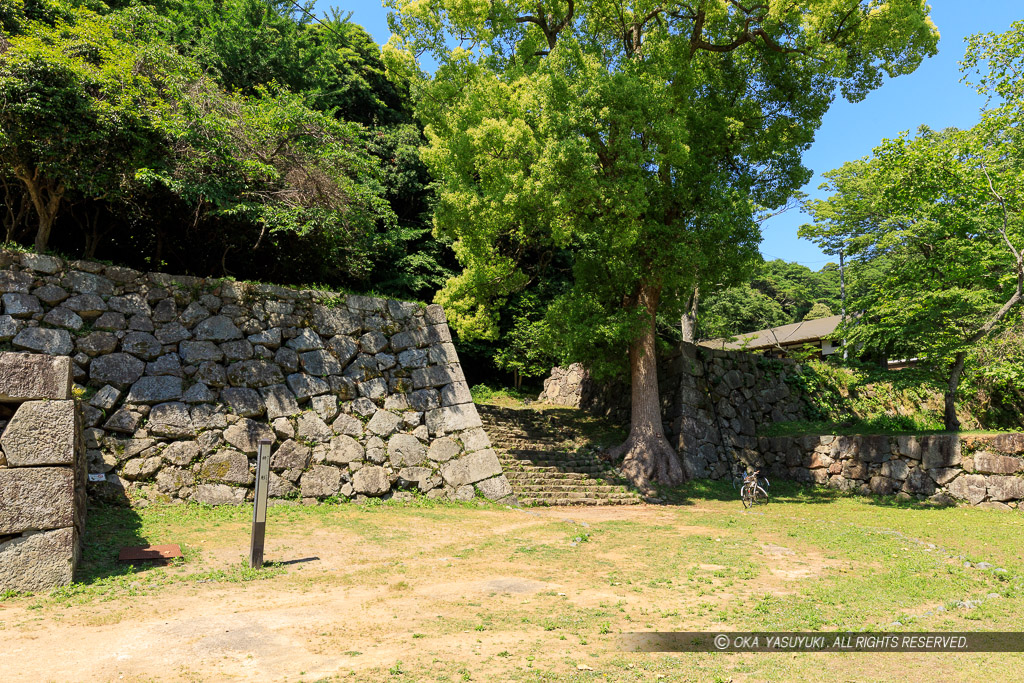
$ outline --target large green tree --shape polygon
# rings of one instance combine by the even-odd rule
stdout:
[[[389,0],[396,35],[394,65],[426,51],[438,61],[436,74],[422,86],[419,108],[430,144],[423,154],[441,184],[435,222],[437,233],[451,236],[464,270],[438,296],[461,335],[489,335],[495,329],[504,299],[528,282],[518,260],[530,244],[555,244],[573,252],[573,288],[552,304],[549,317],[566,360],[627,359],[633,391],[630,437],[614,453],[624,457],[623,469],[637,484],[681,482],[685,472],[663,432],[655,361],[655,322],[658,314],[678,321],[694,289],[694,269],[724,243],[732,247],[715,264],[723,272],[754,257],[759,236],[754,215],[761,209],[780,206],[810,175],[800,160],[836,93],[857,101],[887,77],[907,73],[935,50],[937,35],[924,0],[633,0],[498,0],[491,2]]]
[[[0,181],[8,207],[3,219],[7,239],[34,241],[36,247],[114,259],[136,266],[208,275],[231,275],[285,282],[316,282],[428,299],[449,274],[450,253],[429,235],[429,177],[417,153],[423,137],[413,119],[405,84],[387,79],[379,49],[362,29],[337,17],[321,24],[297,19],[285,2],[170,0],[147,6],[118,1],[81,7],[73,0],[0,5]]]
[[[882,357],[914,357],[945,380],[945,426],[952,431],[959,428],[955,405],[966,364],[979,343],[999,329],[1009,313],[1021,301],[1024,269],[1020,251],[1024,244],[1017,212],[1016,186],[1020,178],[1006,166],[1007,149],[987,138],[982,130],[934,132],[924,129],[918,137],[887,140],[875,149],[870,160],[854,162],[828,174],[834,196],[807,204],[816,222],[802,227],[800,234],[822,244],[839,238],[854,264],[887,257],[891,265],[881,278],[852,298],[850,308],[858,313],[844,324],[842,333],[847,342]]]
[[[142,7],[104,17],[80,9],[52,28],[39,23],[32,32],[10,39],[0,63],[0,163],[20,182],[39,218],[34,239],[36,249],[45,250],[65,196],[74,193],[94,197],[115,198],[131,192],[135,170],[162,157],[165,139],[152,122],[167,113],[168,101],[160,95],[170,74],[180,75],[189,68],[168,45],[159,42],[154,14]]]
[[[801,228],[801,234],[830,249],[843,248],[857,260],[868,262],[886,259],[889,265],[873,285],[854,298],[853,308],[863,313],[845,325],[847,339],[886,356],[915,356],[945,380],[945,427],[955,431],[960,425],[956,412],[957,392],[971,358],[986,357],[981,346],[1002,332],[1024,297],[1024,230],[1020,214],[1024,160],[1020,127],[1024,113],[1024,91],[1019,76],[1024,68],[1024,22],[1015,22],[1007,33],[973,35],[962,66],[967,81],[976,80],[978,91],[990,99],[981,121],[969,131],[932,131],[922,127],[918,137],[884,141],[869,158],[849,163],[825,175],[832,197],[806,204],[816,223]]]

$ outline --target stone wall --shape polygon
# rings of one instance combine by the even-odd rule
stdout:
[[[807,405],[793,377],[799,369],[793,360],[770,360],[756,355],[686,345],[680,352],[658,363],[665,431],[680,454],[690,478],[729,479],[742,469],[758,468],[768,476],[812,483],[864,494],[896,495],[940,502],[960,501],[1000,509],[1017,506],[1024,496],[1024,433],[983,436],[934,435],[930,436],[846,436],[758,437],[760,427],[774,422],[808,419]],[[553,369],[539,400],[572,406],[625,421],[629,416],[629,386],[595,383],[581,365]]]
[[[797,369],[796,362],[769,359],[745,353],[709,349],[687,344],[673,355],[659,359],[659,385],[661,393],[663,424],[670,441],[684,457],[684,466],[689,477],[718,479],[730,476],[735,462],[755,456],[759,444],[756,434],[759,427],[772,422],[806,419],[806,405],[799,392],[793,388],[791,380]],[[555,368],[545,383],[539,401],[561,405],[568,405],[624,422],[629,421],[630,391],[627,384],[595,382],[581,365],[577,364],[564,368]]]
[[[71,361],[66,358],[52,358],[13,353],[0,353],[0,534],[0,590],[35,591],[71,583],[78,556],[85,515],[85,460],[78,409],[71,392]]]
[[[817,436],[760,438],[758,452],[748,461],[749,465],[763,470],[769,475],[818,484],[862,494],[891,495],[943,503],[961,501],[983,507],[1006,510],[1017,507],[1024,494],[1024,434],[968,436],[942,434],[919,436]]]
[[[718,479],[732,476],[735,463],[749,460],[758,453],[760,442],[756,434],[761,427],[774,422],[807,419],[807,406],[799,391],[791,382],[798,365],[791,361],[781,361],[744,353],[715,350],[688,345],[669,364],[663,391],[663,402],[667,433],[683,459],[685,469],[689,477]]]
[[[416,490],[430,497],[469,499],[478,494],[495,501],[515,500],[474,408],[441,307],[344,294],[138,271],[86,261],[66,262],[50,256],[0,252],[0,289],[3,301],[0,341],[25,352],[71,357],[74,381],[86,388],[83,416],[89,471],[105,480],[89,483],[89,494],[106,499],[191,500],[212,504],[239,503],[251,498],[256,444],[261,437],[273,439],[270,496],[310,499],[409,496]]]

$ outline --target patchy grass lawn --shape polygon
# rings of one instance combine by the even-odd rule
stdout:
[[[183,506],[92,510],[78,584],[48,594],[3,596],[0,602],[0,670],[5,680],[242,680],[477,681],[1006,680],[1019,678],[1020,654],[643,654],[618,651],[618,633],[650,630],[1018,630],[1024,607],[1024,563],[1020,551],[1024,515],[958,508],[924,508],[777,485],[771,504],[745,512],[730,487],[697,481],[676,495],[678,505],[517,510],[475,502],[458,504],[276,506],[270,509],[265,569],[246,569],[251,508]],[[163,567],[135,568],[114,561],[121,545],[180,543],[185,561]]]

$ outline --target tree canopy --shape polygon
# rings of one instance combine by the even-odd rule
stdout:
[[[438,294],[458,332],[467,336],[494,336],[505,300],[530,285],[536,255],[564,250],[571,255],[571,286],[549,305],[549,320],[563,359],[620,363],[627,353],[634,391],[631,436],[617,452],[625,457],[624,469],[638,484],[680,482],[683,468],[662,431],[654,358],[656,315],[680,318],[701,273],[736,282],[756,258],[758,210],[780,206],[811,174],[799,161],[837,92],[856,102],[888,77],[910,72],[935,49],[937,33],[921,0],[742,3],[735,0],[618,3],[605,0],[509,0],[485,4],[448,1],[389,0],[396,39],[390,57],[394,69],[410,67],[416,55],[429,51],[439,64],[434,77],[421,79],[419,109],[429,144],[423,156],[440,183],[434,230],[450,239],[464,270]]]
[[[428,299],[448,274],[446,246],[429,236],[430,177],[417,155],[422,133],[412,118],[407,81],[386,74],[380,51],[363,29],[340,17],[312,23],[289,2],[172,0],[151,4],[117,3],[82,6],[61,0],[44,3],[13,3],[0,8],[4,36],[0,82],[0,175],[7,200],[6,239],[34,241],[36,248],[114,259],[131,265],[207,275],[229,275],[280,282],[316,282]]]
[[[841,241],[847,254],[856,262],[888,257],[890,266],[883,277],[850,301],[857,314],[846,322],[842,333],[848,342],[885,357],[914,358],[947,380],[945,425],[949,429],[959,428],[955,407],[956,394],[966,363],[978,344],[1005,323],[1007,315],[1024,296],[1024,262],[1021,257],[1024,240],[1019,214],[1019,159],[1015,145],[1007,146],[1005,136],[992,137],[987,125],[968,131],[922,129],[917,137],[883,141],[870,158],[850,163],[826,175],[835,193],[830,199],[809,202],[807,208],[817,222],[801,227],[801,234],[819,243]]]

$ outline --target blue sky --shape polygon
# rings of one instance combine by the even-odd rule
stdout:
[[[959,61],[963,55],[966,37],[974,33],[1006,30],[1013,21],[1024,18],[1024,4],[1019,0],[932,0],[932,17],[941,34],[938,55],[925,61],[915,73],[889,81],[861,102],[853,104],[838,99],[826,116],[812,147],[805,155],[805,163],[816,175],[803,190],[812,196],[821,196],[816,189],[822,180],[820,174],[837,167],[846,161],[865,156],[884,138],[895,137],[903,131],[913,131],[922,123],[936,129],[952,126],[969,127],[978,120],[978,113],[984,102],[972,89],[960,83]],[[802,263],[817,271],[830,260],[813,245],[797,237],[797,229],[808,217],[795,209],[764,222],[761,251],[766,259],[781,258]],[[332,5],[352,14],[352,21],[365,27],[379,44],[386,42],[390,35],[387,23],[387,10],[376,0],[344,3],[319,0],[317,10],[321,13]]]

